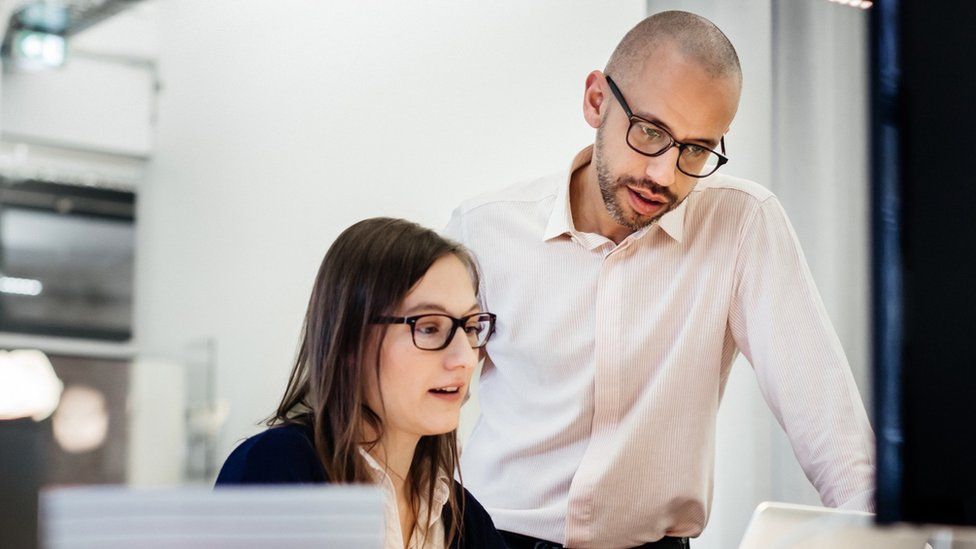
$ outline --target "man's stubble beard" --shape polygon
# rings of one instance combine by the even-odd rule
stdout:
[[[680,202],[670,189],[647,181],[643,181],[632,178],[614,178],[605,161],[603,128],[602,124],[597,130],[594,148],[593,161],[603,202],[612,219],[619,225],[635,232],[655,223],[664,215],[674,209],[689,196],[690,192]],[[657,194],[665,196],[671,200],[664,210],[648,219],[643,218],[634,211],[632,217],[628,219],[623,208],[618,199],[618,191],[626,186],[626,182],[635,187],[647,189]]]

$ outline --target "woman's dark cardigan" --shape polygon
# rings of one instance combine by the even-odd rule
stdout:
[[[234,450],[223,465],[216,481],[217,486],[250,484],[327,483],[325,472],[314,449],[309,426],[293,424],[270,428],[247,439]],[[448,545],[451,549],[474,548],[495,548],[502,549],[506,547],[487,512],[475,498],[454,480],[455,497],[464,504],[462,539],[455,536]],[[450,509],[445,505],[443,517],[446,525],[450,523]]]

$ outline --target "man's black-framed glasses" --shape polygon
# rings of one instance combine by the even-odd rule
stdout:
[[[384,316],[377,319],[374,323],[381,324],[406,324],[410,326],[414,345],[421,350],[437,351],[448,347],[458,329],[461,329],[473,349],[481,348],[486,345],[494,330],[496,315],[492,313],[481,312],[458,318],[445,314],[434,313],[403,317]]]
[[[627,143],[635,152],[650,157],[656,157],[662,155],[673,147],[677,147],[679,151],[677,166],[682,173],[695,178],[703,178],[712,174],[729,161],[725,154],[724,136],[720,139],[721,153],[698,144],[679,142],[665,129],[659,125],[634,114],[610,76],[605,76],[611,91],[624,110],[630,122],[626,139]]]

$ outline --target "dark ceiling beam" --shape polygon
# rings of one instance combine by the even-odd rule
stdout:
[[[101,1],[72,1],[67,4],[70,16],[68,26],[64,34],[69,37],[85,30],[115,15],[132,7],[143,0],[103,0]]]

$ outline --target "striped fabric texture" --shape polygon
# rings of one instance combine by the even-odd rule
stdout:
[[[789,437],[797,458],[826,505],[870,510],[874,474],[873,435],[846,358],[820,298],[794,232],[776,196],[758,184],[718,173],[701,181],[682,204],[655,223],[616,244],[602,236],[575,230],[569,203],[570,174],[591,160],[592,146],[579,153],[568,170],[465,202],[456,210],[445,233],[472,249],[481,265],[484,305],[499,317],[480,381],[481,414],[461,458],[465,486],[488,509],[498,528],[578,547],[629,547],[668,536],[698,536],[707,522],[712,493],[716,416],[732,363],[740,352],[751,362],[765,399]]]

